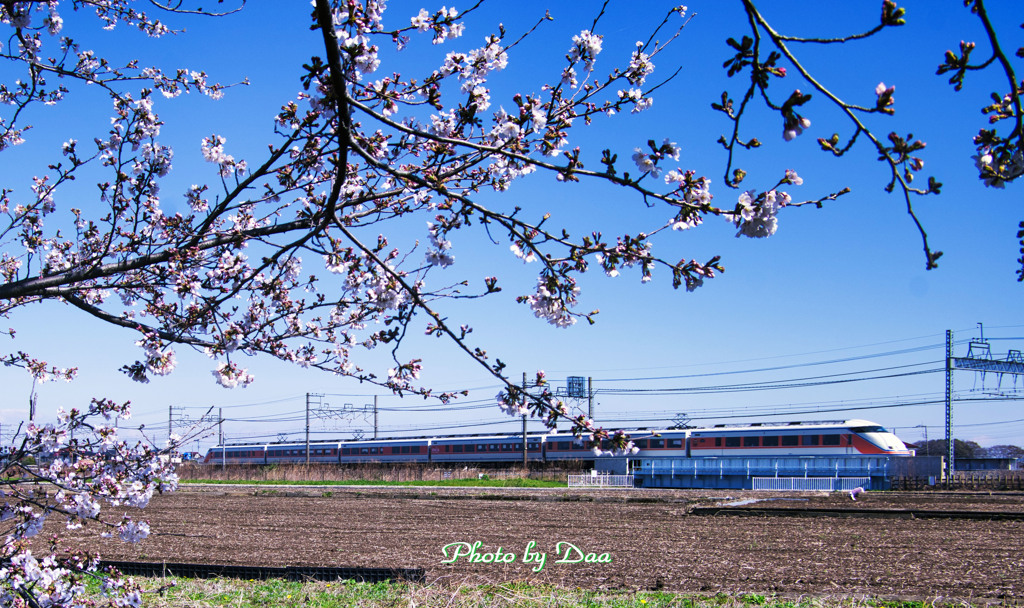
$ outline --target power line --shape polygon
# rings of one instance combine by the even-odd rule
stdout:
[[[791,388],[800,388],[895,378],[906,377],[943,372],[941,368],[867,377],[812,381],[803,381],[830,378],[867,372],[863,371],[806,378],[757,383],[695,387],[654,388],[648,389],[635,388],[631,389],[602,389],[598,391],[602,394],[633,394],[637,393],[651,395],[694,394],[742,392]]]
[[[720,372],[714,372],[699,374],[648,377],[597,379],[595,381],[608,382],[649,381],[658,380],[698,378],[753,373],[757,373],[787,369],[835,364],[911,353],[934,349],[937,347],[933,346],[919,347],[897,351],[822,361],[751,369]]]

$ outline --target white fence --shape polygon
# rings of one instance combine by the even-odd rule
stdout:
[[[579,488],[622,489],[634,487],[634,475],[592,474],[585,475],[568,475],[568,487],[573,488]]]
[[[865,486],[869,481],[869,477],[753,477],[752,490],[787,491],[812,490],[831,491],[846,491]]]

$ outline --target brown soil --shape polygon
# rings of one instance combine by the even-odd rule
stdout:
[[[272,494],[268,490],[186,491],[155,498],[144,513],[155,533],[137,546],[97,539],[95,531],[66,533],[100,551],[105,559],[282,566],[287,565],[424,568],[429,582],[475,582],[525,580],[586,588],[662,589],[691,592],[742,592],[1011,601],[1024,595],[1024,521],[984,521],[923,519],[688,516],[689,507],[722,504],[767,494],[634,491],[602,492],[400,489],[396,490],[308,489]],[[808,500],[771,500],[754,504],[792,507],[1007,511],[1024,512],[1024,495],[882,494],[869,493],[854,504],[846,494],[803,496]],[[442,548],[451,543],[481,541],[480,553],[513,552],[516,560],[508,564],[459,562],[442,565]],[[557,563],[556,543],[569,542],[584,553],[609,554],[613,563]],[[523,550],[531,540],[548,558],[543,572],[532,572],[534,565],[521,563]]]

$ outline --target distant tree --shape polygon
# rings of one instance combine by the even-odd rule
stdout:
[[[954,439],[954,458],[973,458],[984,457],[987,451],[974,441],[965,441],[958,439]],[[917,456],[946,456],[948,443],[945,439],[936,439],[920,443],[916,451]]]
[[[984,449],[985,456],[993,458],[1011,458],[1015,459],[1020,458],[1024,458],[1024,448],[1016,445],[996,445]]]

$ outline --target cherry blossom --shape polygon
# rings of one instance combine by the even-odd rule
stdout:
[[[57,300],[89,317],[131,332],[141,354],[120,369],[133,380],[147,383],[175,373],[181,348],[208,354],[211,380],[228,389],[257,383],[244,358],[266,356],[392,390],[448,402],[459,395],[435,391],[421,380],[430,361],[409,334],[446,340],[503,386],[496,403],[507,415],[535,415],[551,426],[566,419],[596,453],[626,454],[633,449],[627,435],[606,432],[585,416],[572,416],[539,374],[532,386],[519,386],[477,340],[479,334],[447,308],[450,301],[514,299],[529,314],[561,330],[598,319],[580,287],[587,271],[646,283],[659,276],[688,291],[707,286],[724,271],[721,258],[665,257],[711,216],[729,220],[739,237],[766,238],[778,232],[782,215],[837,199],[847,188],[798,201],[787,191],[804,181],[793,168],[774,184],[739,167],[739,159],[762,144],[747,132],[747,105],[762,102],[787,142],[826,122],[815,113],[819,99],[836,107],[852,132],[818,139],[822,151],[838,156],[865,140],[891,171],[888,189],[909,196],[938,194],[940,182],[915,180],[924,167],[924,142],[892,132],[879,138],[869,120],[893,118],[894,85],[863,90],[867,103],[846,102],[808,71],[795,48],[867,39],[875,32],[838,39],[807,39],[779,33],[749,1],[741,4],[748,35],[730,38],[725,70],[744,90],[735,100],[725,91],[711,105],[726,129],[719,141],[727,155],[721,181],[681,165],[690,161],[668,131],[640,133],[632,114],[675,108],[674,100],[660,98],[680,61],[669,54],[693,16],[680,6],[651,17],[649,32],[622,33],[603,10],[560,40],[545,39],[548,14],[537,14],[536,25],[512,31],[480,17],[481,3],[397,15],[382,1],[313,0],[310,25],[320,49],[306,65],[294,67],[298,91],[281,91],[280,110],[260,125],[272,134],[264,146],[243,147],[211,124],[190,144],[175,150],[167,117],[183,95],[199,94],[226,104],[236,91],[195,66],[167,71],[142,58],[121,65],[79,44],[84,21],[61,18],[71,8],[95,13],[101,27],[147,38],[182,33],[194,13],[182,6],[109,0],[74,2],[0,2],[6,72],[0,83],[0,153],[37,136],[25,120],[53,120],[73,92],[86,88],[109,98],[110,117],[87,136],[53,142],[53,156],[22,190],[0,188],[0,317],[45,300]],[[127,409],[99,399],[83,411],[68,408],[54,425],[26,425],[19,454],[53,457],[34,480],[61,490],[44,501],[21,485],[3,499],[0,515],[11,537],[0,560],[6,574],[1,604],[20,594],[57,605],[72,605],[92,556],[39,561],[16,542],[38,532],[46,515],[66,517],[70,526],[100,521],[112,506],[145,506],[156,493],[174,490],[177,481],[154,447],[125,445],[109,424],[84,420],[126,416]],[[597,218],[583,218],[579,232],[543,204],[500,196],[524,180],[546,180],[562,188],[584,181],[603,185],[653,218],[647,229],[607,234]],[[990,123],[974,140],[979,179],[1002,188],[1024,173],[1024,128],[1017,79],[982,109]],[[491,255],[521,259],[530,275],[525,280],[477,270],[452,253],[462,234],[496,244]],[[1011,61],[991,34],[992,59],[972,63],[973,42],[948,53],[940,69],[960,88],[966,74],[982,69],[1010,70]],[[25,370],[37,382],[74,378],[75,372],[9,346],[0,361]],[[507,81],[528,46],[553,53],[555,61],[529,65],[523,83]],[[129,542],[145,538],[145,522],[116,517],[101,524]],[[117,605],[138,605],[138,586],[115,576],[105,587]],[[878,30],[901,25],[903,10],[885,0]],[[185,183],[170,179],[182,159],[206,161]],[[112,457],[69,459],[61,451],[84,454],[98,448]],[[77,205],[76,182],[95,194],[87,205]],[[409,54],[438,46],[430,61]],[[937,260],[921,230],[929,267]],[[368,351],[384,352],[388,360],[380,364]]]

